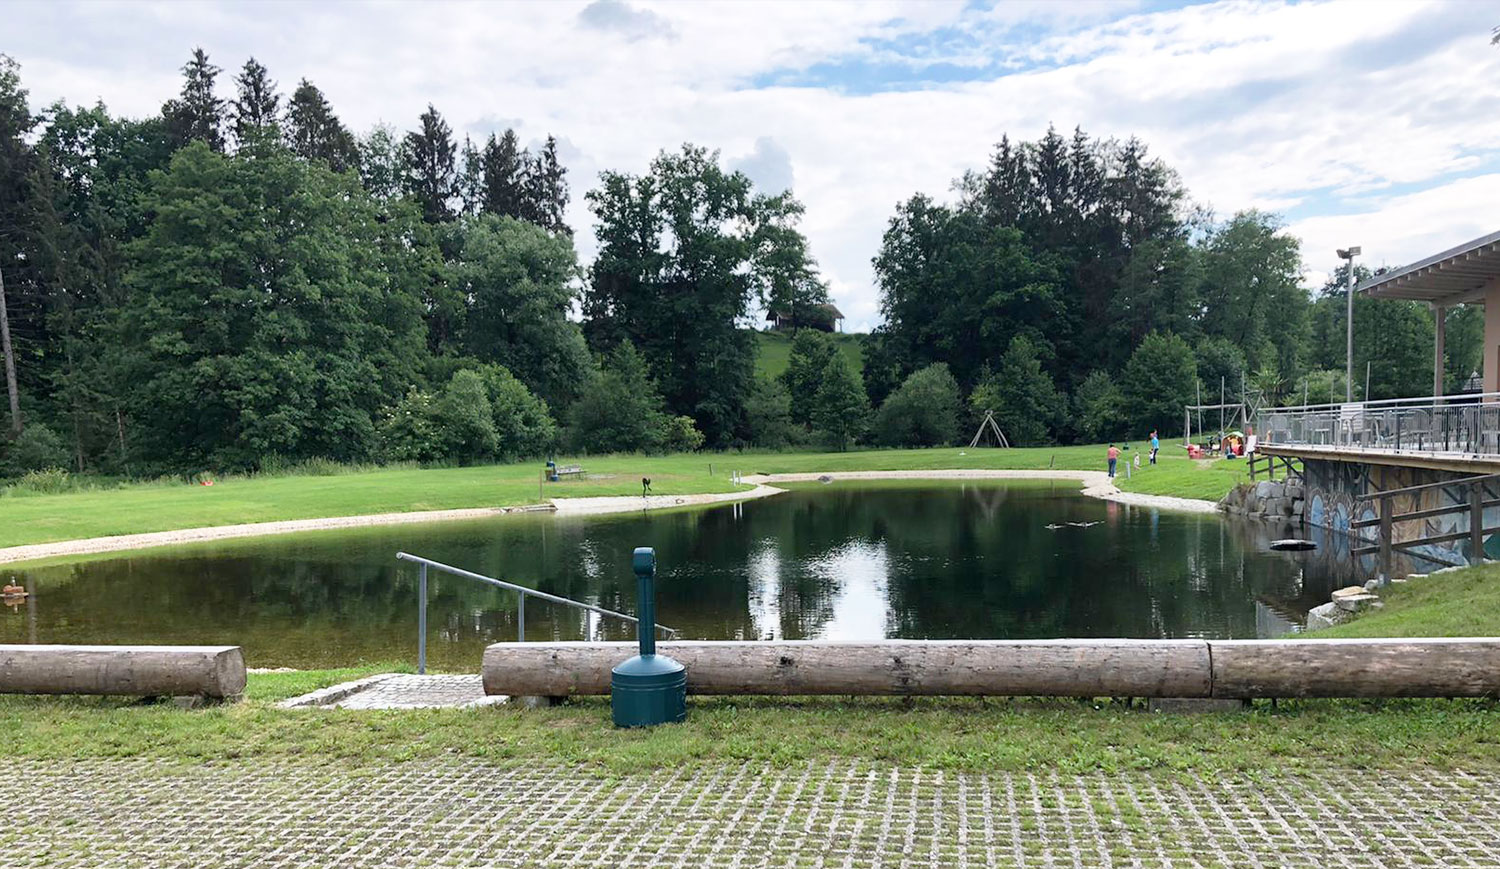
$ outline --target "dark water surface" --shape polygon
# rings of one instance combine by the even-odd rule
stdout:
[[[1270,534],[1264,525],[1108,503],[1080,496],[1075,482],[919,482],[817,485],[760,501],[655,514],[563,519],[539,514],[482,521],[319,533],[200,545],[33,569],[0,570],[0,578],[16,577],[36,594],[28,605],[0,610],[0,643],[230,643],[244,645],[251,666],[327,667],[365,662],[415,660],[416,569],[394,559],[398,549],[623,612],[636,611],[630,557],[635,546],[655,546],[660,564],[658,619],[693,639],[830,638],[1256,637],[1285,633],[1344,580],[1314,557],[1265,551]],[[434,572],[431,579],[428,658],[434,667],[474,671],[485,643],[516,639],[516,595]],[[532,599],[526,607],[527,639],[629,638],[630,626]]]

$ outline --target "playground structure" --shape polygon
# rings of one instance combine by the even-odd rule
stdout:
[[[986,410],[984,418],[969,445],[970,448],[978,447],[988,431],[991,434],[997,447],[1006,448],[1010,446],[1006,437],[994,418],[994,413],[990,410]]]
[[[1219,411],[1219,425],[1216,430],[1217,435],[1212,443],[1219,443],[1226,433],[1243,426],[1252,417],[1245,403],[1240,402],[1229,403],[1186,405],[1184,412],[1184,427],[1183,446],[1191,450],[1193,446],[1194,414],[1197,413],[1198,431],[1200,437],[1204,431],[1202,415],[1204,411]]]

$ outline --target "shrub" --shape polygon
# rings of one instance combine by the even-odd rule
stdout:
[[[33,423],[26,426],[11,445],[8,455],[8,462],[11,473],[18,475],[55,468],[65,468],[69,463],[68,451],[60,437],[45,425]]]
[[[466,462],[472,462],[492,457],[497,451],[499,442],[486,383],[479,373],[469,370],[461,370],[455,374],[434,406],[435,418],[439,425],[438,437],[444,456]]]
[[[535,395],[507,369],[498,365],[485,365],[479,371],[486,384],[499,456],[511,459],[546,455],[556,446],[557,428],[545,401]]]
[[[672,416],[664,418],[664,431],[663,444],[666,450],[677,452],[695,451],[701,448],[706,440],[704,434],[697,429],[693,419],[688,416]]]
[[[13,487],[20,492],[30,494],[56,494],[77,489],[68,471],[58,467],[51,467],[46,469],[28,471]]]
[[[961,404],[958,384],[945,364],[937,363],[915,372],[885,401],[877,415],[874,427],[876,437],[881,443],[892,446],[932,446],[949,444],[956,438],[958,423],[958,410]]]
[[[411,461],[428,462],[443,458],[443,446],[439,437],[439,429],[435,414],[433,396],[413,387],[396,405],[383,410],[377,424],[378,444],[382,460],[389,462]]]

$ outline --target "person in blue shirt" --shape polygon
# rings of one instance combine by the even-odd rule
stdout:
[[[1154,466],[1157,462],[1157,456],[1159,449],[1159,438],[1156,430],[1152,430],[1150,438],[1150,450],[1149,463]]]

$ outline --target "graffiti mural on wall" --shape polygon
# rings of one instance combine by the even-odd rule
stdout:
[[[1362,495],[1455,480],[1454,484],[1391,497],[1392,508],[1397,515],[1442,507],[1468,507],[1470,486],[1455,483],[1473,475],[1457,472],[1328,460],[1310,459],[1304,462],[1308,523],[1373,543],[1378,542],[1378,527],[1351,528],[1351,522],[1378,519],[1376,500],[1357,500]],[[1399,543],[1428,537],[1467,533],[1469,527],[1470,511],[1464,509],[1393,525],[1393,541]],[[1469,561],[1471,545],[1466,537],[1414,547],[1411,551],[1450,561]],[[1487,507],[1484,512],[1484,523],[1488,528],[1500,523],[1500,507]],[[1492,480],[1484,483],[1486,501],[1500,499],[1500,483]],[[1494,557],[1500,544],[1493,535],[1484,542],[1487,556]]]

